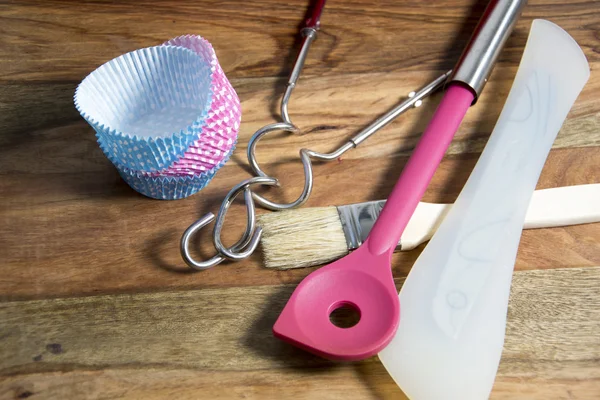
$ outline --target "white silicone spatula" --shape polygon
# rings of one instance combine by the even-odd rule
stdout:
[[[502,351],[511,278],[526,211],[544,163],[554,140],[572,105],[589,77],[589,66],[582,51],[574,40],[558,26],[545,20],[535,20],[514,82],[503,110],[484,151],[456,202],[414,265],[401,290],[402,317],[395,338],[379,355],[387,370],[409,398],[416,400],[486,399],[490,394]]]

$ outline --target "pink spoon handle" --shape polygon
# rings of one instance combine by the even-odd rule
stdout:
[[[474,98],[474,95],[470,89],[457,83],[453,83],[449,87],[433,117],[403,170],[379,217],[374,225],[366,242],[370,251],[374,255],[379,255],[394,250],[403,232],[423,195],[446,151],[452,139]]]

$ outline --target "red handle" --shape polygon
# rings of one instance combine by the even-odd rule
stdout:
[[[320,18],[325,5],[326,0],[316,0],[313,5],[309,12],[309,16],[305,22],[305,28],[311,28],[318,29],[320,25]]]

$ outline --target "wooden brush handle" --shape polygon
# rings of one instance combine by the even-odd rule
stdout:
[[[587,184],[539,190],[535,191],[528,208],[523,229],[547,228],[600,222],[600,184]],[[413,249],[431,238],[451,208],[453,204],[437,204],[420,202],[401,238],[399,245],[401,251],[408,251]]]

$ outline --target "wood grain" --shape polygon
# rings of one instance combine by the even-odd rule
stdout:
[[[278,119],[278,102],[299,47],[297,32],[309,0],[208,1],[122,1],[13,0],[0,2],[0,318],[0,398],[307,398],[402,398],[378,360],[348,365],[327,363],[274,341],[268,331],[293,286],[314,269],[273,271],[263,268],[260,253],[241,263],[225,264],[202,273],[192,273],[182,262],[177,246],[183,230],[204,212],[215,211],[229,187],[250,176],[244,150],[253,131]],[[197,196],[168,203],[145,198],[129,188],[99,150],[90,127],[78,115],[71,100],[77,84],[96,67],[118,55],[188,33],[202,34],[214,45],[221,64],[242,100],[243,117],[237,152],[212,183]],[[292,200],[299,192],[303,179],[297,151],[302,147],[330,151],[413,91],[453,66],[484,8],[485,1],[449,0],[438,2],[379,0],[329,0],[321,22],[323,27],[310,52],[290,106],[291,117],[303,130],[297,135],[275,134],[262,140],[258,156],[265,170],[282,179],[282,188],[267,193],[276,200]],[[600,224],[524,231],[515,269],[523,291],[514,291],[506,350],[494,392],[495,399],[599,399],[598,296],[586,283],[597,285],[600,260]],[[565,28],[579,43],[590,63],[592,76],[573,107],[542,172],[538,188],[600,182],[600,2],[594,1],[531,0],[511,37],[478,104],[470,110],[423,200],[449,203],[456,198],[486,142],[506,98],[533,18],[547,18]],[[315,189],[307,206],[337,205],[386,198],[440,98],[435,96],[397,120],[337,162],[315,165]],[[241,232],[245,213],[236,203],[226,223],[225,242],[232,243]],[[394,256],[393,271],[400,283],[422,248]],[[209,235],[200,235],[195,244],[199,256],[212,256]]]
[[[112,398],[143,398],[152,391],[159,390],[153,396],[177,393],[177,398],[194,398],[200,390],[203,398],[237,397],[250,398],[340,398],[345,393],[352,393],[352,399],[397,398],[402,395],[376,358],[357,363],[334,363],[307,354],[274,338],[271,332],[272,325],[293,290],[294,285],[212,289],[171,292],[12,302],[0,303],[0,320],[4,321],[0,334],[4,344],[0,350],[0,372],[6,377],[0,385],[0,398],[9,398],[17,390],[28,390],[40,398],[51,398],[59,393],[76,393],[76,384],[83,398],[95,398],[113,392]],[[560,399],[570,391],[582,394],[581,399],[600,395],[600,300],[596,294],[600,282],[600,267],[516,272],[513,280],[505,345],[493,398],[503,398],[520,393],[531,399],[541,399],[550,394]],[[554,383],[551,392],[544,382]],[[254,390],[245,390],[251,384]]]
[[[142,47],[159,44],[174,34],[200,32],[214,44],[226,72],[235,78],[242,77],[252,78],[287,75],[290,69],[289,59],[296,55],[289,51],[295,43],[298,29],[308,4],[306,0],[279,2],[268,0],[253,1],[250,7],[235,1],[180,1],[176,4],[158,0],[107,2],[82,1],[74,5],[69,0],[33,1],[15,0],[2,3],[3,48],[0,67],[2,80],[34,79],[71,80],[75,76],[81,78],[95,66],[123,53]],[[304,76],[333,75],[370,72],[376,59],[378,71],[408,70],[419,71],[450,67],[455,63],[482,13],[486,3],[469,0],[445,0],[443,5],[415,0],[399,2],[392,0],[351,1],[333,0],[328,3],[321,20],[323,33],[311,54]],[[592,62],[599,61],[597,39],[594,35],[599,12],[595,1],[582,1],[575,4],[564,4],[556,0],[531,1],[501,58],[501,62],[517,63],[532,18],[546,18],[554,21],[569,31],[591,57]],[[24,58],[14,64],[24,42],[32,44]]]
[[[8,207],[3,213],[5,224],[0,241],[0,259],[5,260],[4,268],[5,274],[0,280],[0,298],[19,299],[107,293],[206,287],[244,286],[298,282],[313,269],[274,272],[262,267],[262,257],[257,253],[248,262],[228,264],[200,273],[191,273],[181,260],[178,244],[182,230],[202,213],[215,209],[228,189],[240,180],[244,173],[237,166],[225,167],[214,183],[220,186],[207,188],[210,197],[200,195],[182,201],[168,202],[148,200],[136,194],[119,179],[108,164],[106,174],[72,173],[50,182],[40,182],[37,176],[21,175],[1,181],[2,192],[10,194]],[[399,169],[406,157],[373,159],[369,162],[376,170],[365,168],[363,160],[347,160],[318,167],[313,197],[307,206],[342,204],[384,198],[391,188]],[[599,224],[584,225],[524,232],[517,264],[518,269],[591,266],[600,264]],[[599,176],[600,154],[595,148],[567,149],[552,152],[539,184],[540,188],[562,185],[592,183]],[[451,201],[456,197],[475,162],[477,156],[446,159],[434,179],[424,200],[442,202]],[[405,276],[421,249],[396,255],[393,263],[395,276]],[[229,242],[243,230],[244,216],[241,205],[233,209],[226,226]],[[278,165],[277,174],[288,177],[288,181],[299,182],[302,172],[298,165]],[[366,182],[350,191],[345,190],[348,180],[342,176],[353,176]],[[197,242],[204,240],[202,257],[210,254],[211,248],[208,234],[199,236]],[[375,171],[389,171],[387,179]]]

